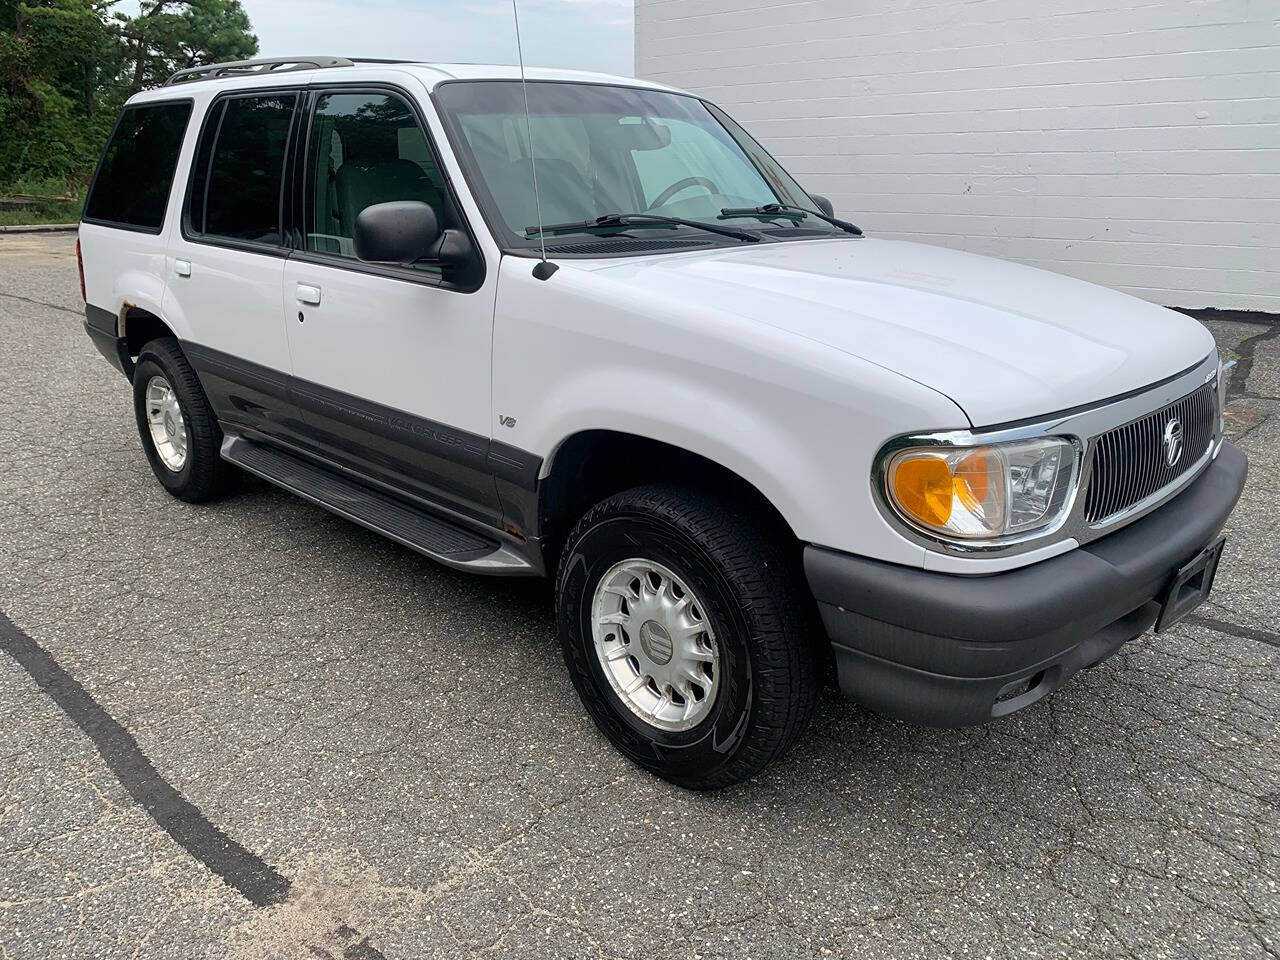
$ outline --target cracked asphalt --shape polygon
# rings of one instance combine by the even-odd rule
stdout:
[[[630,766],[595,733],[563,671],[545,586],[458,575],[265,485],[246,481],[237,497],[193,508],[164,495],[140,452],[126,385],[84,336],[72,235],[0,237],[0,615],[0,721],[0,957],[209,958],[770,957],[1280,957],[1280,547],[1280,327],[1224,313],[1206,321],[1225,351],[1241,357],[1231,389],[1230,431],[1251,457],[1251,473],[1212,598],[1191,623],[1137,641],[1042,704],[982,729],[936,732],[877,718],[829,694],[806,742],[755,782],[708,796],[679,791]]]

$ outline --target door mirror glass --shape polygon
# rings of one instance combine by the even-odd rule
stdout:
[[[363,209],[356,218],[354,233],[355,254],[360,261],[379,263],[391,263],[408,266],[423,260],[436,257],[441,234],[441,229],[435,212],[429,204],[421,201],[395,201],[371,205]]]

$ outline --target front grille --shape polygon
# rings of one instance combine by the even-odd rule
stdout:
[[[1088,524],[1101,523],[1158,492],[1181,477],[1201,459],[1213,439],[1216,416],[1216,384],[1208,383],[1184,397],[1149,415],[1099,436],[1095,446],[1092,476],[1086,498],[1084,516]],[[1167,426],[1175,418],[1181,423],[1183,449],[1180,457],[1172,467],[1167,463],[1165,437]]]

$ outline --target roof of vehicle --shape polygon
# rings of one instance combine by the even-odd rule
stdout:
[[[135,102],[156,99],[172,99],[179,91],[244,89],[265,86],[302,86],[318,80],[342,82],[384,80],[399,74],[417,77],[430,91],[442,83],[454,80],[519,80],[521,75],[519,66],[494,64],[441,64],[410,61],[307,56],[292,58],[269,58],[196,68],[175,74],[166,86],[144,91],[130,99]],[[585,71],[529,66],[524,73],[529,80],[605,84],[678,92],[673,88],[641,79]]]

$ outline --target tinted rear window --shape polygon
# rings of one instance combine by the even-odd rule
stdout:
[[[190,101],[132,106],[125,108],[104,154],[85,208],[84,219],[158,233],[161,229],[182,142],[192,108]]]
[[[296,96],[273,94],[227,98],[210,111],[193,174],[189,213],[191,230],[207,236],[274,245],[282,244],[281,197],[285,159]]]

